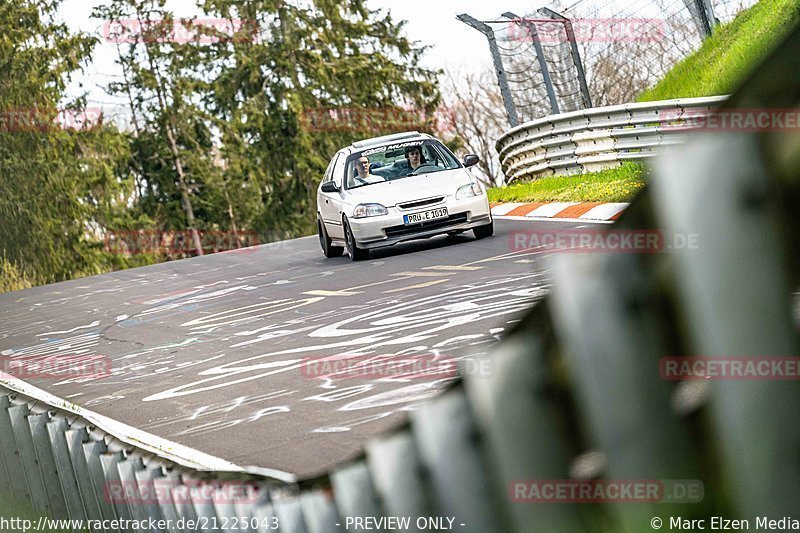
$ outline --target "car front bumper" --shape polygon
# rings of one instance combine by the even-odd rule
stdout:
[[[454,231],[462,231],[487,224],[492,221],[488,200],[485,196],[477,196],[461,200],[450,199],[446,202],[412,210],[401,210],[395,207],[389,209],[389,214],[380,216],[348,220],[358,246],[365,249],[371,249],[389,246],[406,241],[425,238]],[[438,219],[411,225],[405,225],[403,215],[440,208],[447,207],[449,217],[445,219]]]

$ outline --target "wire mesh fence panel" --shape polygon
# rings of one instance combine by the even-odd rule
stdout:
[[[614,105],[634,101],[643,91],[657,82],[679,61],[698,48],[715,24],[731,22],[740,11],[756,4],[755,0],[651,0],[644,2],[629,0],[617,0],[600,4],[586,1],[578,1],[565,8],[544,8],[518,16],[508,12],[498,19],[483,22],[492,29],[512,98],[521,123],[553,114],[584,109],[593,105]]]

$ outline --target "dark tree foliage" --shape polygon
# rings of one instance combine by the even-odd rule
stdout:
[[[209,229],[236,234],[258,232],[262,242],[311,233],[314,227],[316,187],[333,152],[355,140],[401,130],[435,131],[434,113],[440,102],[435,72],[418,66],[425,48],[403,36],[404,22],[394,21],[387,13],[368,9],[364,0],[198,0],[199,18],[181,21],[165,8],[165,0],[107,0],[92,13],[106,31],[102,46],[115,46],[123,76],[105,89],[125,102],[130,119],[123,131],[108,122],[67,129],[50,117],[48,124],[22,128],[5,123],[0,130],[0,272],[36,278],[37,284],[152,261],[160,257],[121,256],[103,250],[103,239],[110,233],[132,229],[189,231],[195,255],[203,252],[200,234]],[[71,31],[55,18],[61,0],[8,0],[0,3],[0,119],[20,110],[54,110],[67,108],[79,116],[86,106],[85,97],[69,101],[65,90],[71,79],[90,59],[99,39]],[[322,115],[338,117],[332,127],[318,120]]]
[[[121,265],[104,256],[97,241],[97,229],[125,218],[124,204],[127,170],[124,163],[127,145],[115,128],[98,125],[96,120],[87,119],[85,99],[70,101],[65,98],[66,87],[72,77],[90,58],[96,39],[83,34],[72,34],[65,25],[54,20],[60,0],[6,0],[0,3],[0,134],[0,273],[4,278],[13,269],[40,284],[98,272]]]

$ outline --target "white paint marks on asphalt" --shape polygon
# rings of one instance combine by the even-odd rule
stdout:
[[[56,334],[71,333],[81,329],[85,329],[95,327],[101,323],[98,321],[94,321],[90,324],[76,327],[68,330],[48,332],[48,333],[37,334],[36,336],[38,337],[55,335]]]
[[[400,292],[414,289],[423,288],[445,282],[449,281],[449,277],[445,279],[438,279],[414,285],[384,291],[384,295],[385,294]]]
[[[423,270],[431,270],[454,271],[473,271],[482,269],[485,267],[475,266],[467,266],[445,265],[435,265],[431,266],[423,267],[422,271]]]
[[[415,277],[430,277],[447,276],[451,274],[447,272],[401,272],[399,273],[395,273],[391,274],[392,276]]]
[[[343,290],[339,291],[317,290],[313,290],[309,291],[303,292],[304,295],[321,296],[325,297],[330,296],[351,296],[355,295],[362,294],[362,291],[351,291]]]

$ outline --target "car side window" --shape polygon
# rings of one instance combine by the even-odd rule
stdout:
[[[340,153],[334,165],[332,173],[332,178],[334,182],[341,189],[344,175],[345,165],[347,159],[344,154]]]
[[[333,173],[332,171],[335,165],[335,163],[339,157],[339,156],[338,152],[331,160],[325,172],[323,179],[323,183],[326,182],[330,181],[332,178]]]

